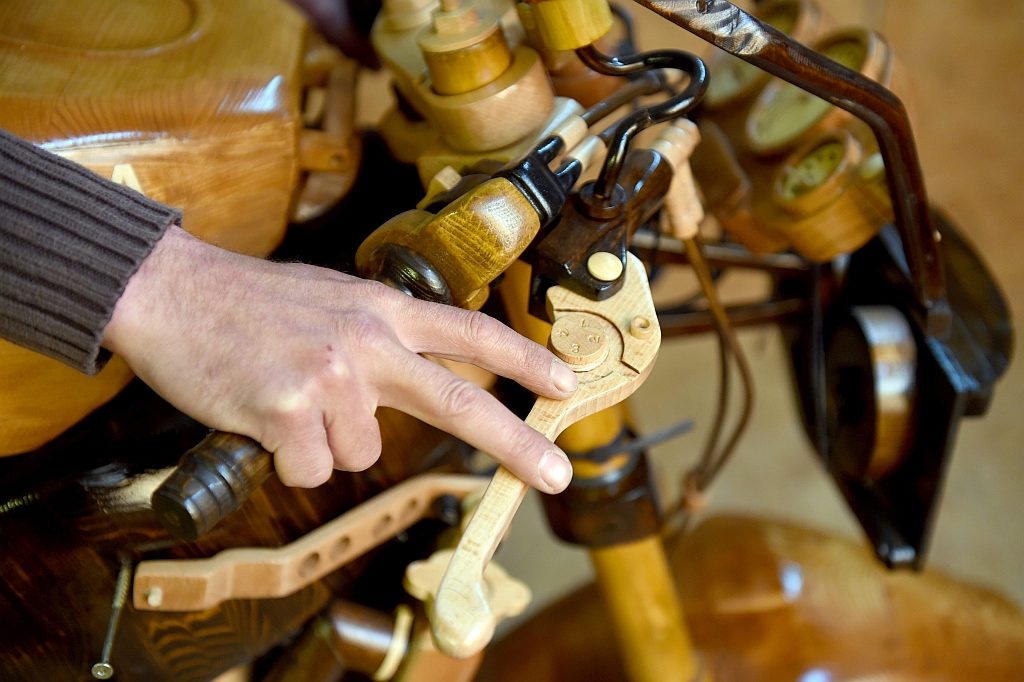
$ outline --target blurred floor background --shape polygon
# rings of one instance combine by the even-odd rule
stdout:
[[[979,3],[968,0],[949,0],[939,3],[922,0],[818,0],[839,26],[857,23],[877,28],[889,39],[912,77],[916,135],[931,201],[943,208],[985,257],[1010,300],[1015,319],[1020,319],[1024,297],[1024,210],[1024,200],[1017,186],[1024,176],[1024,87],[1024,2]],[[988,416],[963,422],[933,536],[928,566],[995,590],[1024,605],[1024,461],[1019,451],[1024,441],[1024,364],[1016,361],[998,386]],[[708,514],[737,512],[790,521],[850,538],[861,538],[858,525],[818,463],[800,431],[780,336],[774,328],[742,332],[741,338],[755,372],[758,400],[750,428],[731,463],[714,485]],[[698,422],[695,432],[653,450],[653,461],[664,501],[676,498],[680,474],[695,462],[716,397],[717,363],[714,339],[710,336],[666,342],[652,376],[631,403],[642,431],[650,432],[688,415]],[[556,542],[549,532],[536,493],[530,494],[497,558],[512,574],[525,581],[536,594],[529,613],[593,577],[585,552]],[[633,8],[641,49],[672,46],[708,54],[709,47],[666,21],[638,7]],[[386,75],[370,74],[360,83],[360,122],[372,124],[386,105]],[[728,282],[726,294],[758,283],[745,280]]]

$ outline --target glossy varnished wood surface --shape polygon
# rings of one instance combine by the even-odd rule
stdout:
[[[0,4],[0,126],[83,165],[108,178],[114,176],[158,200],[184,209],[183,227],[224,248],[264,256],[283,238],[297,173],[301,69],[306,27],[301,15],[284,3],[273,0],[181,0],[126,3],[110,0],[82,3],[71,0],[12,0]],[[27,451],[45,442],[116,393],[131,378],[126,366],[116,361],[95,379],[89,379],[58,363],[0,341],[0,455]]]
[[[714,679],[736,682],[776,682],[782,680],[897,680],[901,682],[1016,681],[1024,667],[1024,617],[1018,609],[992,592],[956,582],[936,572],[886,572],[867,548],[792,525],[738,517],[715,517],[702,524],[693,533],[670,543],[669,555],[695,645]],[[489,649],[479,679],[487,682],[499,680],[626,680],[598,590],[590,585],[557,602]]]
[[[311,491],[287,488],[273,478],[256,491],[241,509],[196,543],[177,543],[163,530],[148,505],[149,495],[187,442],[193,442],[203,427],[174,424],[175,433],[162,433],[159,421],[142,428],[143,437],[132,436],[123,416],[97,428],[85,440],[66,443],[81,427],[72,430],[57,443],[65,446],[29,456],[0,460],[0,538],[0,678],[7,680],[87,680],[102,647],[117,572],[122,559],[207,557],[227,548],[242,546],[278,547],[296,539],[422,469],[442,434],[400,413],[382,408],[378,411],[385,451],[378,465],[360,474],[337,473],[327,485]],[[126,605],[111,659],[119,680],[208,680],[230,667],[251,660],[294,634],[337,594],[346,594],[367,563],[357,560],[292,595],[278,599],[233,600],[203,611],[167,613],[145,612]],[[97,414],[117,413],[139,422],[152,413],[121,404],[148,400],[137,384]],[[114,433],[118,444],[104,444],[103,433]]]
[[[1024,90],[1011,86],[1021,71],[1020,47],[1024,22],[1024,3],[1004,3],[982,6],[961,0],[941,4],[922,0],[822,0],[838,26],[861,22],[876,27],[891,41],[911,80],[915,131],[931,199],[955,220],[993,269],[1018,320],[1024,312],[1024,238],[1018,226],[1024,211],[1024,196],[1017,187],[1024,172],[1024,137],[1019,126]],[[994,587],[1018,603],[1024,603],[1024,536],[1021,532],[1023,460],[1019,452],[1024,433],[1020,406],[1024,400],[1024,364],[1015,361],[996,389],[992,407],[984,419],[964,421],[949,472],[927,563],[970,581]],[[778,338],[769,330],[739,332],[752,358],[760,397],[751,430],[713,490],[710,513],[734,510],[791,519],[852,538],[862,534],[832,484],[816,463],[800,428]],[[654,463],[667,498],[674,496],[678,479],[693,464],[707,431],[717,378],[716,344],[711,337],[664,344],[656,371],[632,404],[643,432],[653,431],[687,414],[697,421],[693,435],[654,449]],[[539,506],[528,500],[501,556],[504,566],[534,589],[536,605],[547,603],[567,588],[590,579],[588,563],[582,552],[548,539]],[[648,12],[635,8],[641,47],[680,46],[686,49],[704,49],[699,41],[679,38],[680,30]],[[740,299],[760,292],[758,281],[731,274],[724,293]]]

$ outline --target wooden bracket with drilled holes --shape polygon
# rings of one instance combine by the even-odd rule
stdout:
[[[451,495],[460,499],[483,488],[483,484],[478,477],[466,475],[423,474],[395,486],[288,545],[276,548],[234,548],[203,559],[141,561],[136,568],[133,586],[133,604],[136,609],[150,611],[198,611],[210,608],[230,599],[261,599],[287,596],[309,585],[405,530],[428,514],[433,500],[442,495]]]

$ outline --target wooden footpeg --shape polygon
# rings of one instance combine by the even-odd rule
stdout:
[[[578,373],[579,387],[567,400],[539,398],[525,422],[550,439],[554,439],[569,425],[621,401],[634,392],[649,374],[660,345],[660,332],[645,270],[636,257],[628,253],[623,289],[605,301],[593,301],[559,286],[548,290],[548,313],[553,322],[550,343],[552,350]],[[430,612],[432,631],[439,650],[453,657],[469,657],[482,649],[491,639],[497,619],[485,575],[485,569],[525,495],[528,486],[501,466],[491,481],[450,560]]]
[[[482,485],[477,477],[465,475],[423,474],[395,486],[288,545],[276,548],[237,548],[224,551],[210,558],[196,559],[142,561],[137,565],[133,585],[133,604],[136,609],[154,611],[196,611],[208,609],[230,599],[256,599],[282,597],[292,594],[407,529],[429,512],[431,501],[442,495],[452,495],[460,499],[481,489]]]

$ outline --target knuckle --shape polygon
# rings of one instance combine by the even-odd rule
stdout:
[[[502,340],[501,325],[496,321],[485,314],[477,311],[467,311],[464,316],[464,334],[469,342],[481,348],[485,348],[497,344]]]
[[[448,382],[439,389],[438,396],[439,408],[443,414],[457,418],[466,418],[470,416],[476,411],[480,401],[479,389],[470,382],[460,379],[455,379]]]
[[[279,397],[270,408],[266,416],[266,423],[273,427],[273,431],[286,436],[301,430],[306,424],[308,420],[308,409],[310,405],[304,391],[295,391]]]
[[[343,471],[356,472],[368,469],[379,459],[382,451],[382,441],[379,426],[371,411],[364,412],[357,409],[350,418],[339,422],[332,422],[328,427],[328,442],[331,449],[335,467]]]
[[[550,352],[538,344],[524,338],[515,343],[509,345],[509,353],[516,366],[527,372],[541,372],[545,378],[552,359]]]
[[[517,420],[508,424],[506,428],[502,429],[503,433],[501,440],[508,455],[517,459],[522,459],[530,454],[538,451],[537,432]]]
[[[302,452],[283,450],[275,454],[276,466],[279,478],[286,486],[304,488],[314,488],[324,484],[330,479],[333,469],[330,462],[312,452]]]
[[[361,447],[350,450],[344,454],[340,461],[335,462],[341,470],[352,472],[358,472],[366,470],[376,463],[380,457],[382,448],[379,441],[375,443],[366,443]]]
[[[411,300],[409,296],[388,285],[378,281],[372,280],[362,280],[360,284],[362,288],[361,294],[366,297],[366,299],[374,302],[377,308],[390,308],[396,306],[400,306]]]
[[[388,335],[388,327],[380,318],[370,313],[362,311],[358,311],[346,315],[342,321],[342,331],[354,349],[360,350],[378,347],[382,339]]]

